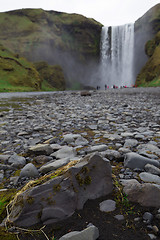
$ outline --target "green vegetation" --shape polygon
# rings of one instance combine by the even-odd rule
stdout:
[[[80,89],[78,84],[72,88],[72,82],[80,82],[84,80],[83,65],[86,65],[89,61],[98,62],[100,51],[100,37],[102,25],[93,19],[90,19],[78,14],[70,14],[53,11],[45,11],[41,9],[21,9],[18,10],[0,13],[0,42],[8,48],[12,50],[17,56],[19,55],[24,57],[31,62],[44,61],[50,64],[48,67],[48,73],[43,80],[39,87],[41,88],[42,83],[42,91],[51,91],[55,89],[64,90],[66,86],[64,79],[64,75],[67,79],[68,87],[72,89]],[[26,89],[20,89],[17,91],[31,91],[25,87],[31,87],[30,86],[22,86]],[[78,67],[82,69],[81,74],[77,74],[76,69]],[[12,71],[13,67],[8,65],[7,67],[8,71]],[[2,91],[6,91],[10,86],[2,87]],[[72,69],[72,62],[74,62],[74,66],[78,65]],[[13,81],[17,82],[17,76]],[[71,70],[73,74],[70,74]]]
[[[56,91],[57,89],[52,87],[46,80],[43,80],[42,84],[41,85],[41,91]]]
[[[69,50],[77,52],[83,59],[85,54],[97,54],[99,51],[99,45],[100,37],[97,31],[100,33],[102,25],[94,20],[93,19],[89,19],[81,15],[75,14],[71,14],[63,13],[52,11],[45,11],[41,9],[22,9],[20,10],[13,11],[2,13],[0,13],[0,41],[13,51],[34,61],[42,59],[42,55],[46,54],[46,52],[41,52],[45,49],[50,56],[52,51],[55,47],[64,51],[68,51]],[[54,59],[54,55],[50,58]]]
[[[25,59],[18,56],[14,54],[2,45],[0,45],[0,92],[21,91],[35,91],[40,90],[41,84],[41,82],[39,74],[31,63],[30,63]]]
[[[16,193],[16,190],[12,189],[10,190],[0,192],[0,220],[3,220],[6,215],[6,207],[9,203]]]
[[[142,87],[155,87],[160,86],[160,31],[159,31],[154,38],[146,43],[145,49],[147,56],[148,54],[149,59],[146,64],[142,69],[139,75],[137,76],[136,85]]]
[[[150,9],[141,19],[136,22],[135,26],[136,30],[139,27],[141,27],[137,25],[140,24],[145,27],[147,33],[147,31],[151,31],[150,28],[152,29],[152,34],[154,33],[155,35],[153,39],[151,39],[146,43],[145,48],[145,52],[149,59],[138,75],[136,81],[136,85],[142,87],[155,87],[160,86],[160,4],[157,4],[157,5]]]
[[[65,80],[62,68],[58,65],[49,66],[46,62],[38,62],[34,64],[35,67],[39,73],[43,82],[42,83],[42,90],[48,89],[51,90],[56,89],[61,90],[65,90]]]

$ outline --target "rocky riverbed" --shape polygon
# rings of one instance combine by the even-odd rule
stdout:
[[[3,200],[5,194],[10,191],[18,191],[30,181],[47,175],[53,173],[59,168],[76,161],[76,163],[90,154],[93,156],[95,152],[98,157],[108,159],[112,169],[113,193],[109,202],[100,202],[99,212],[109,212],[121,222],[127,226],[126,214],[133,209],[127,210],[127,212],[116,212],[119,203],[128,207],[131,201],[145,208],[152,207],[152,210],[145,210],[141,214],[137,211],[133,219],[133,229],[136,224],[143,228],[142,235],[135,235],[134,239],[158,239],[160,227],[157,223],[160,218],[160,104],[160,88],[131,88],[129,89],[109,89],[105,91],[75,92],[58,92],[46,94],[36,94],[16,96],[2,95],[0,101],[0,154],[0,170],[1,192],[0,202],[1,204],[1,221],[5,215],[3,208],[7,202],[7,199]],[[84,239],[133,239],[129,234],[123,238],[114,236],[114,232],[107,237],[106,232],[98,226],[91,225],[87,228],[90,236]],[[79,225],[72,230],[81,230],[78,234],[86,234],[87,230],[83,230],[86,227],[83,222],[81,229]],[[69,230],[62,230],[54,234],[59,238]],[[61,239],[81,239],[70,236],[65,236]],[[96,225],[93,217],[92,224]],[[120,191],[123,185],[123,193]],[[112,208],[108,210],[108,204]],[[44,219],[43,223],[49,221]],[[41,239],[45,239],[44,235]],[[121,196],[117,197],[119,193]]]

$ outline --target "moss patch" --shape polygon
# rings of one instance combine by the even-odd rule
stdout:
[[[146,64],[142,69],[139,75],[137,76],[136,83],[137,86],[152,87],[160,86],[160,30],[153,39],[147,42],[145,49],[148,56],[150,57]]]

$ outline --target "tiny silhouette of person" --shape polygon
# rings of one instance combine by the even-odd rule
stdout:
[[[105,83],[105,91],[107,89],[107,85]]]

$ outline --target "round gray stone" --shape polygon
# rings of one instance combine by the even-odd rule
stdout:
[[[106,200],[104,201],[99,204],[100,208],[100,211],[105,212],[110,212],[115,210],[116,208],[116,202],[112,200]]]

